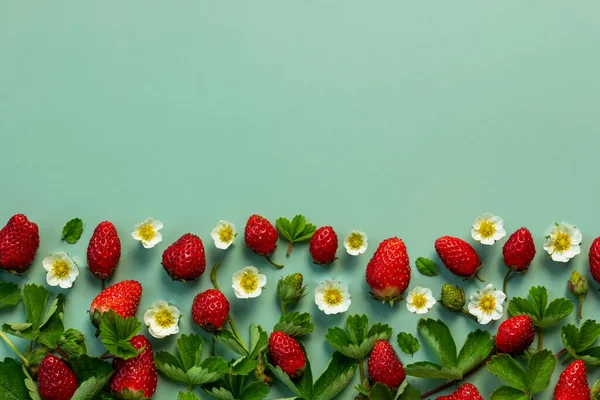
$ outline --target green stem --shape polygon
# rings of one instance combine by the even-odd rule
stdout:
[[[234,334],[242,346],[247,352],[248,350],[235,324],[234,323],[232,318],[230,314],[228,314],[227,318],[231,328]]]
[[[580,297],[579,295],[578,313],[578,317],[581,321],[582,317],[583,303],[584,303],[585,295],[581,295]]]
[[[194,385],[190,384],[188,386],[188,391],[191,392],[193,391],[193,386]]]
[[[105,289],[105,279],[102,279],[101,282],[101,290],[104,291]]]
[[[479,272],[475,273],[474,277],[481,282],[485,282],[485,280],[481,278],[478,274],[478,273]]]
[[[16,347],[3,332],[0,331],[0,338],[2,338],[6,343],[17,355],[22,361],[25,366],[25,367],[29,367],[29,362],[27,359]]]
[[[564,348],[555,354],[555,358],[559,358],[561,356],[566,352],[566,348]]]
[[[543,348],[543,331],[540,327],[538,330],[538,350],[540,350],[540,352]]]
[[[212,339],[211,352],[211,356],[215,356],[215,345],[216,339],[215,335],[212,335]]]
[[[504,278],[503,283],[503,291],[506,296],[507,294],[507,284],[513,271],[512,269],[509,269]]]
[[[221,262],[215,263],[211,270],[210,277],[214,287],[215,287],[215,289],[220,291],[217,281],[217,272],[221,264]]]
[[[287,249],[287,257],[289,257],[292,251],[293,243],[294,242],[290,241],[289,242]]]
[[[284,265],[278,264],[272,261],[269,256],[265,256],[265,257],[270,264],[275,267],[275,268],[280,269],[284,268]]]
[[[368,389],[369,384],[366,378],[365,370],[364,365],[364,359],[360,359],[359,361],[360,375],[361,382],[364,387]]]
[[[281,304],[281,310],[283,315],[285,316],[287,313],[287,308],[286,303],[285,305],[282,301]]]

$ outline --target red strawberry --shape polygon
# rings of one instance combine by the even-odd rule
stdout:
[[[87,251],[87,260],[89,268],[93,275],[97,278],[103,280],[110,278],[113,274],[119,261],[121,254],[121,243],[114,225],[111,222],[105,221],[99,224],[95,229],[89,243]]]
[[[42,400],[70,400],[78,387],[78,382],[74,372],[60,359],[52,354],[48,354],[41,362],[39,366],[38,378],[38,391]]]
[[[477,388],[473,385],[469,383],[465,383],[458,388],[455,392],[450,395],[437,397],[437,400],[483,400],[483,398],[480,394]]]
[[[102,313],[109,310],[114,310],[116,314],[124,318],[135,317],[136,315],[142,292],[142,287],[139,282],[132,280],[126,280],[111,286],[100,292],[92,302],[89,312],[92,322],[95,326],[99,326],[99,321]]]
[[[208,332],[215,332],[221,329],[225,323],[230,309],[230,305],[228,299],[218,290],[214,289],[210,289],[200,293],[194,298],[192,309],[192,315],[194,322]]]
[[[505,265],[513,271],[522,271],[528,268],[536,253],[535,245],[530,231],[526,228],[521,228],[512,234],[504,245],[502,251]]]
[[[600,236],[593,241],[593,242],[589,251],[589,259],[590,271],[593,278],[596,282],[600,283]]]
[[[528,316],[523,315],[510,318],[502,322],[499,327],[495,340],[497,349],[501,352],[511,354],[519,354],[526,350],[534,341],[535,332],[532,319]]]
[[[279,366],[286,374],[292,378],[300,377],[304,372],[306,364],[306,357],[301,347],[295,339],[281,332],[275,331],[269,336],[269,354],[275,365]]]
[[[475,276],[482,265],[476,252],[470,244],[459,238],[449,236],[445,236],[437,239],[435,243],[435,249],[443,263],[448,269],[451,272],[455,275],[468,278]]]
[[[15,273],[19,273],[24,272],[33,261],[39,246],[39,231],[38,226],[34,223],[29,221],[25,215],[21,214],[16,214],[8,220],[7,224],[0,230],[0,268]]]
[[[316,230],[310,241],[310,253],[315,264],[329,264],[336,260],[336,253],[338,246],[338,239],[336,234],[332,227],[326,226]]]
[[[368,361],[368,372],[372,382],[375,383],[379,382],[388,386],[393,391],[398,388],[405,379],[406,375],[402,365],[390,343],[385,340],[378,340],[374,346]]]
[[[576,360],[567,367],[561,374],[558,382],[555,388],[554,395],[554,400],[590,400],[590,389],[587,381],[586,370],[584,362],[580,360]]]
[[[202,275],[205,270],[206,264],[205,253],[202,240],[198,236],[188,233],[181,237],[163,252],[162,263],[164,268],[172,279],[184,281],[195,279]]]
[[[123,399],[142,399],[151,398],[156,390],[157,384],[157,377],[151,343],[142,335],[136,335],[129,341],[137,350],[144,349],[141,353],[131,359],[125,360],[117,358],[113,361],[114,374],[112,376],[110,382],[110,388],[112,393]]]
[[[385,240],[381,243],[367,266],[366,273],[366,280],[372,291],[373,297],[391,304],[400,298],[409,285],[411,270],[409,264],[409,260],[405,245],[401,239],[394,237]]]
[[[269,262],[276,268],[283,268],[283,265],[276,264],[268,257],[275,251],[278,238],[278,232],[270,222],[260,215],[255,214],[250,216],[246,224],[244,237],[247,247],[257,254],[266,257]]]

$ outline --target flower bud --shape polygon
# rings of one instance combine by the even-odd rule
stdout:
[[[279,280],[277,287],[277,294],[283,306],[292,305],[297,303],[300,299],[306,295],[305,290],[307,286],[303,286],[303,277],[301,273],[295,273]]]
[[[442,288],[441,297],[441,304],[447,309],[451,311],[461,311],[465,304],[465,296],[464,291],[461,287],[457,286],[453,286],[449,284],[444,284]]]
[[[573,271],[567,283],[567,286],[570,293],[576,296],[581,296],[586,295],[589,289],[589,285],[588,280],[577,271]]]

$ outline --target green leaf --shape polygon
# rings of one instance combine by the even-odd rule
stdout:
[[[0,361],[0,399],[5,400],[18,400],[27,399],[27,389],[25,385],[25,381],[26,377],[20,365],[14,359],[6,357],[4,361]]]
[[[110,378],[111,374],[106,375],[101,375],[90,378],[81,383],[79,387],[75,392],[70,400],[92,400],[102,389],[108,382]]]
[[[542,319],[539,324],[539,327],[543,328],[548,327],[555,325],[570,314],[573,311],[574,307],[573,303],[569,300],[565,298],[557,298],[550,303],[545,311]]]
[[[531,287],[529,291],[529,297],[533,305],[535,310],[538,312],[536,314],[540,320],[547,306],[548,300],[548,296],[546,287],[541,286]]]
[[[231,371],[233,375],[247,375],[251,373],[255,369],[259,362],[255,359],[252,359],[248,356],[243,356],[232,363],[231,367]]]
[[[274,366],[267,362],[267,366],[274,376],[279,380],[295,394],[298,396],[302,397],[303,395],[300,390],[296,385],[282,369],[278,366]]]
[[[405,370],[406,374],[411,376],[428,379],[442,379],[455,380],[463,378],[461,373],[455,368],[451,369],[444,369],[440,366],[434,363],[426,361],[419,361],[405,366]]]
[[[354,376],[359,365],[357,361],[353,359],[344,356],[338,352],[334,352],[325,370],[315,383],[314,388],[314,400],[327,400],[335,398],[350,382]]]
[[[308,313],[291,312],[281,317],[278,323],[274,326],[273,330],[285,333],[289,336],[296,337],[302,336],[310,333],[314,330],[314,326],[311,320],[311,315]]]
[[[415,388],[411,384],[407,384],[402,392],[399,387],[399,389],[397,393],[396,392],[395,400],[420,400],[421,398],[421,393]],[[407,383],[406,379],[404,382]]]
[[[511,316],[526,315],[531,317],[535,326],[541,328],[549,327],[555,325],[571,313],[574,307],[572,302],[565,298],[559,298],[554,300],[548,305],[548,297],[547,288],[540,286],[530,288],[529,295],[529,300],[521,298],[513,298],[509,304],[509,312]]]
[[[303,215],[296,215],[291,222],[286,218],[282,217],[276,220],[276,225],[279,232],[291,243],[295,243],[307,240],[311,238],[316,230],[316,226],[309,223]]]
[[[236,400],[232,393],[228,390],[222,387],[218,388],[214,387],[209,390],[207,390],[207,392],[218,400]]]
[[[505,354],[501,354],[493,357],[491,359],[487,364],[487,369],[500,380],[507,385],[526,393],[528,389],[525,377],[525,372],[513,358]]]
[[[27,322],[32,324],[32,330],[35,331],[40,327],[48,298],[48,292],[44,287],[33,284],[26,284],[23,289],[23,301],[25,306],[27,317]]]
[[[5,323],[1,326],[3,331],[10,334],[14,336],[20,337],[27,340],[34,340],[37,338],[37,334],[33,331],[31,323]]]
[[[177,340],[177,349],[181,363],[182,369],[186,371],[195,366],[200,364],[204,344],[202,339],[199,335],[193,334],[186,335],[182,333]]]
[[[191,392],[187,391],[189,392],[178,392],[178,395],[177,400],[200,400],[198,396],[195,393]]]
[[[260,353],[264,352],[268,345],[268,338],[267,334],[262,327],[257,325],[251,324],[250,329],[250,359],[256,359]]]
[[[188,376],[186,372],[181,367],[180,361],[173,355],[167,352],[162,351],[155,354],[155,363],[158,370],[166,377],[174,381],[185,383],[189,382],[188,381]]]
[[[105,347],[109,351],[115,356],[124,359],[129,359],[136,356],[138,352],[129,341],[138,333],[141,327],[141,323],[134,317],[125,319],[116,314],[113,309],[102,313],[100,325],[100,338]]]
[[[397,342],[399,347],[403,353],[412,355],[420,349],[420,345],[418,341],[414,336],[409,333],[404,332],[400,332],[397,336]]]
[[[288,241],[292,241],[293,239],[293,234],[290,221],[287,218],[281,217],[276,220],[276,225],[277,229]]]
[[[38,335],[38,342],[50,348],[55,348],[57,343],[64,332],[64,326],[63,322],[65,297],[63,294],[58,294],[45,315],[41,325],[39,334]]]
[[[238,354],[243,356],[248,355],[248,352],[233,333],[227,329],[222,329],[216,334],[214,336],[218,342]]]
[[[548,387],[556,364],[556,357],[548,350],[542,350],[533,355],[530,359],[525,371],[525,379],[526,385],[529,389],[531,394],[535,394],[544,390]]]
[[[91,357],[85,354],[78,356],[69,358],[69,363],[77,378],[78,382],[84,382],[91,378],[98,376],[108,376],[112,374],[113,370],[110,363],[95,357]]]
[[[392,400],[395,398],[394,397],[390,389],[385,385],[378,382],[371,388],[369,397],[370,399],[385,400]]]
[[[74,218],[67,222],[64,227],[62,231],[62,239],[66,241],[71,244],[76,243],[80,238],[82,234],[83,230],[83,221],[79,218]]]
[[[600,335],[600,325],[594,320],[585,320],[582,324],[579,330],[580,332],[579,344],[576,348],[578,352],[586,349],[595,343]]]
[[[368,317],[365,315],[350,315],[346,321],[347,331],[338,327],[330,328],[325,336],[326,339],[334,349],[347,357],[359,360],[365,358],[371,351],[374,345],[377,340],[389,340],[393,330],[387,325],[377,323],[368,330]]]
[[[539,324],[540,318],[542,317],[538,315],[538,311],[532,303],[526,299],[518,297],[515,297],[510,300],[508,308],[509,314],[512,316],[526,315],[532,318],[534,324]]]
[[[463,375],[470,371],[481,363],[490,355],[494,348],[494,342],[489,332],[478,329],[469,333],[461,350],[458,357],[458,368]]]
[[[425,342],[431,349],[441,363],[443,369],[451,369],[457,367],[457,363],[456,346],[454,340],[448,327],[443,321],[430,319],[421,319],[418,324],[418,329]]]
[[[268,385],[262,382],[256,381],[245,387],[240,396],[240,400],[260,400],[264,398],[269,394],[270,390]]]
[[[36,366],[40,364],[43,359],[47,354],[47,349],[43,348],[39,348],[32,351],[27,351],[25,354],[26,359],[27,359],[30,366]]]
[[[359,344],[367,337],[368,333],[368,319],[367,315],[349,315],[346,320],[346,326],[348,333],[350,341],[355,344]]]
[[[87,348],[84,335],[79,331],[75,329],[67,329],[59,339],[57,343],[57,347],[60,347],[69,357],[78,356],[82,355],[87,353]]]
[[[18,285],[13,283],[5,282],[0,282],[0,309],[18,304],[21,299],[21,293]]]
[[[530,396],[522,391],[508,386],[501,386],[489,395],[491,400],[529,400]]]
[[[223,359],[219,357],[208,357],[198,366],[194,366],[186,372],[187,378],[187,382],[184,383],[195,385],[200,385],[217,381],[227,373],[229,372],[229,364]]]
[[[22,370],[25,376],[25,379],[24,383],[28,391],[30,399],[32,400],[42,400],[40,395],[39,394],[36,384],[31,376],[25,366],[22,366]]]
[[[591,347],[578,353],[574,358],[582,360],[585,364],[591,366],[595,366],[600,365],[600,346],[594,346],[596,347]]]
[[[437,268],[437,264],[436,266],[435,262],[430,259],[423,257],[419,257],[416,261],[416,266],[419,272],[424,275],[429,276],[434,276],[438,275]]]
[[[297,385],[303,397],[307,399],[313,399],[314,395],[314,386],[312,373],[310,361],[305,350],[304,345],[300,344],[305,355],[306,361],[306,365],[304,369],[304,372],[299,381]]]

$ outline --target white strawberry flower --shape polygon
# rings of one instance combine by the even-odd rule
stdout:
[[[471,232],[473,239],[485,245],[492,245],[506,235],[506,232],[503,225],[504,222],[502,218],[491,213],[486,213],[476,218],[476,219],[473,223]]]
[[[140,241],[145,248],[151,248],[162,241],[162,234],[158,231],[163,228],[163,223],[150,217],[149,217],[145,221],[137,224],[136,224],[132,233],[132,237],[136,240]]]
[[[355,256],[362,254],[367,250],[368,244],[368,238],[366,233],[357,230],[353,230],[347,235],[344,241],[344,246],[348,254]]]
[[[180,310],[176,307],[162,300],[154,302],[156,303],[146,311],[144,315],[144,322],[148,329],[150,334],[154,337],[160,339],[170,335],[177,334],[179,331],[179,322],[181,315]]]
[[[491,321],[501,319],[504,311],[503,304],[507,296],[502,291],[494,289],[492,284],[488,284],[483,290],[473,293],[470,297],[470,301],[468,305],[468,310],[471,315],[475,316],[480,324],[487,324]]]
[[[42,264],[45,270],[47,271],[46,278],[48,285],[53,286],[58,286],[64,289],[71,288],[74,282],[79,275],[79,269],[76,263],[64,252],[57,252],[59,253],[54,253],[43,259]]]
[[[336,280],[326,280],[314,289],[315,301],[319,309],[328,315],[341,313],[347,311],[351,304],[351,297],[348,290],[348,286]]]
[[[248,266],[241,269],[234,274],[232,278],[232,287],[237,298],[246,299],[258,297],[261,293],[267,282],[267,278],[264,274],[260,274],[259,270],[253,266]]]
[[[433,306],[436,302],[431,289],[418,286],[416,286],[409,293],[406,300],[407,309],[411,312],[418,314],[426,314]]]
[[[556,223],[554,227],[550,231],[548,236],[546,236],[547,242],[544,244],[544,248],[555,262],[566,262],[580,253],[581,251],[580,245],[582,241],[582,235],[579,229],[574,226],[564,222],[560,224]]]
[[[211,236],[214,241],[215,246],[219,249],[227,249],[232,244],[234,240],[237,235],[236,226],[232,223],[225,220],[220,220],[215,227],[211,232]]]

